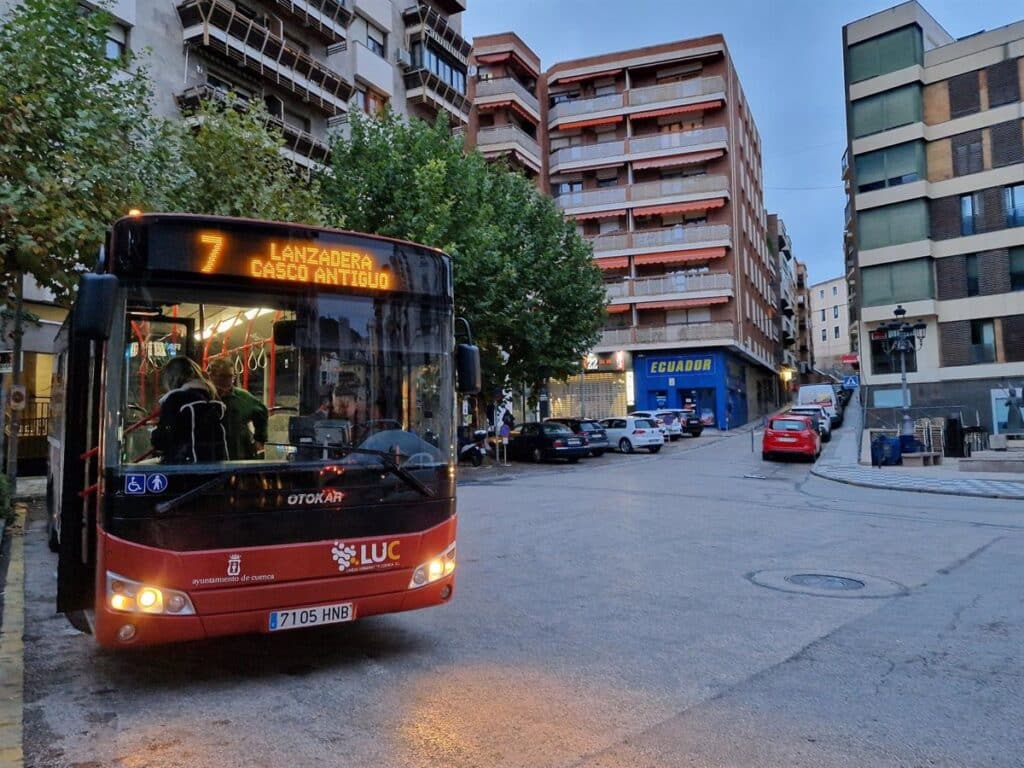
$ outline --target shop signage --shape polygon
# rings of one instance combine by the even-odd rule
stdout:
[[[665,376],[684,373],[712,373],[714,356],[706,355],[698,356],[681,356],[665,359],[647,359],[646,364],[646,373],[650,376]]]
[[[626,355],[624,351],[615,351],[617,352],[595,353],[590,353],[583,359],[583,367],[586,372],[609,372],[624,371],[626,368]]]

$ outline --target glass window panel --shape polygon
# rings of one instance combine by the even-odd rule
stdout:
[[[864,306],[876,306],[934,298],[934,283],[931,259],[916,259],[914,260],[861,269]]]
[[[1009,258],[1009,262],[1011,290],[1024,290],[1024,247],[1010,249]]]
[[[884,74],[897,71],[912,65],[923,63],[923,48],[921,30],[915,26],[909,26],[854,45],[850,47],[850,82],[857,82]]]
[[[861,137],[879,132],[884,130],[883,117],[883,104],[880,96],[868,97],[854,102],[852,111],[854,136]]]
[[[885,151],[884,150],[861,155],[855,157],[856,180],[860,193],[884,187],[886,178],[885,169]]]
[[[1011,227],[1024,226],[1024,185],[1017,185],[1005,189],[1005,205],[1007,213],[1007,226]]]
[[[976,254],[966,255],[965,263],[966,265],[967,291],[967,296],[978,296],[980,291],[979,282],[979,260]]]
[[[884,99],[885,111],[884,119],[886,129],[920,121],[922,108],[919,87],[915,86],[908,86],[887,92]]]

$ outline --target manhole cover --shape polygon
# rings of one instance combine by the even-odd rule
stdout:
[[[785,581],[798,586],[818,589],[839,590],[856,590],[864,588],[865,583],[859,580],[842,576],[810,573],[785,576]]]

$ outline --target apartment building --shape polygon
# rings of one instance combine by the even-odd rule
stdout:
[[[813,383],[817,380],[814,335],[815,325],[811,308],[810,289],[806,264],[797,260],[795,264],[795,286],[797,307],[796,316],[797,324],[796,328],[798,336],[796,347],[797,368],[798,374],[795,381],[797,385]]]
[[[799,371],[799,359],[797,354],[799,335],[799,321],[797,316],[798,300],[796,273],[796,265],[792,250],[792,241],[786,229],[784,220],[777,214],[769,214],[767,218],[767,232],[770,250],[774,251],[777,265],[777,276],[775,283],[778,310],[774,317],[780,343],[776,347],[776,363],[783,383],[782,391],[787,392],[795,385]]]
[[[811,314],[815,327],[814,337],[815,353],[815,362],[818,369],[824,371],[841,370],[845,364],[843,358],[850,354],[849,315],[847,296],[847,278],[844,276],[811,285],[809,290]]]
[[[716,426],[738,425],[773,408],[778,398],[776,296],[777,263],[766,238],[766,216],[763,206],[760,138],[723,37],[718,35],[556,63],[541,74],[537,58],[512,34],[474,39],[475,92],[469,137],[485,152],[492,143],[532,169],[539,165],[539,183],[594,246],[595,258],[605,275],[610,304],[608,325],[577,379],[551,387],[552,410],[601,415],[637,408],[694,406],[713,415]],[[534,123],[531,96],[538,97],[540,120]],[[534,141],[541,153],[540,164],[530,164]]]
[[[961,406],[964,414],[998,433],[1007,427],[1006,389],[1024,383],[1024,120],[1024,21],[955,40],[916,2],[908,2],[849,24],[843,30],[848,128],[847,181],[852,202],[849,226],[857,259],[850,273],[858,307],[862,372],[872,407],[901,405],[899,361],[886,353],[881,323],[892,320],[897,304],[906,308],[908,321],[927,324],[922,348],[907,358],[912,405]]]

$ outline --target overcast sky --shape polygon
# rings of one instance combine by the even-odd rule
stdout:
[[[841,32],[842,25],[897,4],[883,0],[717,0],[705,3],[671,0],[470,0],[462,24],[465,38],[512,30],[539,54],[544,70],[559,61],[717,33],[725,36],[763,140],[766,208],[783,216],[793,240],[795,256],[808,263],[812,283],[839,276],[843,272],[842,234],[845,200],[840,174],[845,142]],[[1002,26],[1024,18],[1024,5],[1010,0],[922,0],[922,4],[954,38]]]

